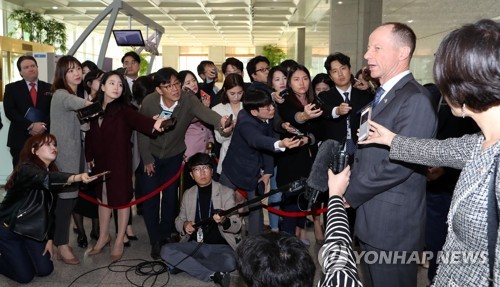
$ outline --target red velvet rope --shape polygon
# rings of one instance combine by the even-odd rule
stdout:
[[[184,168],[184,164],[182,164],[179,170],[174,176],[161,186],[152,192],[133,201],[125,205],[119,206],[110,206],[99,202],[94,198],[87,195],[81,192],[79,194],[80,197],[93,203],[107,208],[118,209],[128,208],[151,198],[155,196],[164,189],[166,188],[179,178]],[[283,217],[304,217],[310,215],[317,215],[326,212],[327,208],[317,210],[313,210],[305,212],[289,212],[283,211],[261,203],[262,207],[273,213]],[[246,192],[238,189],[237,191],[243,196],[247,198]]]
[[[176,180],[178,179],[182,172],[184,167],[184,163],[183,163],[178,171],[174,176],[161,186],[155,190],[153,192],[139,198],[125,205],[121,206],[110,206],[99,202],[94,198],[87,195],[81,192],[79,194],[80,197],[93,203],[104,207],[115,209],[121,209],[130,207],[134,205],[142,202],[151,198],[155,196],[161,191],[166,188],[170,185]]]
[[[262,203],[263,208],[267,209],[270,212],[278,215],[284,217],[304,217],[310,215],[318,215],[322,213],[327,212],[327,208],[318,209],[305,212],[288,212],[273,208],[273,207],[266,205]]]

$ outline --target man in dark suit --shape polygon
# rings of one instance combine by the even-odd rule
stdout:
[[[325,104],[322,108],[324,111],[323,128],[321,132],[320,140],[333,139],[341,143],[346,143],[345,147],[348,154],[352,157],[356,149],[357,135],[357,129],[359,128],[360,118],[359,110],[368,104],[373,100],[373,96],[369,93],[352,87],[351,82],[351,71],[350,58],[342,53],[335,53],[327,57],[324,66],[335,86],[328,91],[323,92],[318,95],[320,101]]]
[[[141,61],[140,57],[137,53],[133,51],[128,51],[130,52],[125,53],[121,60],[124,70],[124,75],[128,85],[124,87],[126,90],[126,94],[132,101],[132,90],[134,81],[139,77],[140,65]]]
[[[389,150],[379,145],[368,145],[358,147],[355,157],[349,186],[345,195],[346,202],[358,210],[355,229],[363,251],[378,255],[377,259],[382,255],[393,255],[398,252],[398,256],[389,260],[369,260],[366,256],[362,265],[365,286],[410,287],[417,285],[417,260],[409,260],[411,255],[423,250],[425,221],[425,194],[426,186],[425,167],[389,160]],[[410,27],[400,23],[386,23],[374,30],[369,38],[368,50],[365,55],[372,77],[380,79],[382,89],[378,88],[372,107],[371,119],[398,134],[421,138],[432,138],[436,131],[436,109],[427,90],[416,82],[409,70],[409,63],[415,47],[416,37]]]
[[[325,61],[324,66],[328,74],[334,85],[330,90],[323,92],[318,95],[318,101],[324,104],[322,108],[324,112],[321,121],[321,128],[319,131],[319,141],[330,139],[338,141],[342,145],[349,157],[348,163],[352,165],[354,158],[354,154],[357,148],[356,144],[358,139],[357,133],[360,123],[360,115],[359,111],[373,100],[373,96],[369,92],[352,87],[351,82],[351,71],[350,58],[346,55],[338,52],[328,56]],[[354,231],[354,227],[356,216],[356,211],[352,208],[346,208],[350,230],[353,235]],[[324,214],[324,220],[326,223],[326,214]],[[325,201],[325,207],[329,202]]]
[[[7,146],[9,147],[12,158],[13,167],[15,167],[19,159],[19,154],[29,136],[39,134],[48,131],[49,127],[51,95],[51,85],[45,82],[38,80],[38,68],[36,60],[33,56],[26,55],[19,58],[17,62],[17,67],[23,79],[5,86],[4,101],[4,108],[6,116],[11,122],[8,134]],[[40,117],[34,121],[28,120],[25,115],[29,108],[35,108],[39,113]]]
[[[267,186],[274,170],[274,165],[273,152],[283,152],[287,148],[291,148],[298,147],[301,143],[300,139],[285,138],[282,140],[277,140],[274,136],[274,132],[271,123],[275,113],[275,109],[271,97],[261,90],[254,90],[246,93],[243,102],[243,109],[238,114],[236,125],[233,132],[231,141],[225,158],[222,165],[222,172],[220,178],[220,183],[234,189],[238,188],[247,192],[249,201],[257,196],[255,191],[261,181]],[[247,228],[249,235],[257,235],[263,232],[263,214],[261,208],[249,212],[249,225]],[[254,210],[255,206],[259,207],[261,203],[248,206]]]

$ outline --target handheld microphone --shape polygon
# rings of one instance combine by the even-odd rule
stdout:
[[[306,192],[306,198],[309,200],[308,209],[311,209],[311,206],[315,203],[320,192],[326,192],[328,189],[328,169],[331,165],[335,158],[335,157],[339,150],[339,144],[337,141],[329,139],[330,140],[323,141],[318,150],[318,152],[314,162],[313,163],[309,176],[306,182],[307,187]]]

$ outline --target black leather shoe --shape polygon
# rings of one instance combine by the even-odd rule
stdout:
[[[169,273],[173,275],[178,274],[184,272],[184,271],[175,267],[171,269],[169,269]]]
[[[157,260],[161,258],[160,254],[161,248],[160,242],[156,242],[151,245],[151,254],[150,252],[151,257],[155,260]]]
[[[86,235],[79,235],[77,239],[77,243],[80,248],[86,248],[88,247],[88,243]]]
[[[218,285],[224,287],[229,287],[230,285],[230,274],[227,272],[215,272],[214,274],[209,277]]]
[[[162,239],[161,241],[160,239],[159,245],[160,243],[160,247],[166,244],[172,243],[171,242],[171,240],[169,239]]]
[[[90,236],[90,238],[97,241],[99,238],[99,234],[97,233],[93,233],[95,232],[91,231]]]
[[[138,237],[135,235],[130,235],[126,234],[126,236],[127,236],[129,240],[138,240]]]

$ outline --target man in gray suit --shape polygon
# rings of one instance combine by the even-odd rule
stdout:
[[[417,260],[409,258],[410,252],[423,250],[424,239],[425,201],[426,178],[423,172],[423,167],[395,161],[389,159],[389,150],[379,145],[366,145],[360,147],[355,156],[350,184],[345,195],[346,202],[357,209],[355,231],[360,241],[362,250],[380,256],[375,261],[373,256],[365,257],[362,265],[365,286],[404,287],[417,286]],[[382,90],[378,89],[372,105],[372,118],[375,122],[380,123],[396,133],[419,138],[430,138],[435,135],[436,125],[436,111],[429,94],[413,77],[409,69],[410,60],[415,48],[416,36],[407,25],[399,23],[385,23],[373,31],[369,38],[368,50],[365,55],[372,77],[380,80]],[[380,260],[384,252],[389,256],[393,256],[392,260]],[[402,257],[403,251],[407,251],[406,256]],[[393,258],[397,252],[399,257]]]

